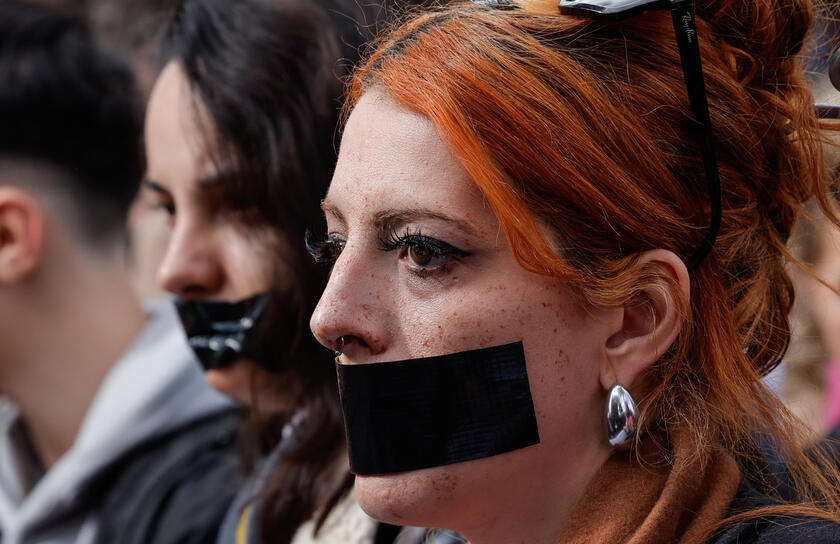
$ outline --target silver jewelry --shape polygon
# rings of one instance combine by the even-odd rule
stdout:
[[[335,359],[336,363],[339,363],[339,357],[342,355],[345,343],[344,338],[343,336],[339,338],[339,345],[337,349],[335,351]]]
[[[619,384],[615,384],[610,389],[608,395],[605,414],[605,429],[608,441],[614,447],[621,449],[629,446],[637,431],[638,412],[635,402],[629,392]]]

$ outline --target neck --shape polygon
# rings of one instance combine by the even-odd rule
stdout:
[[[582,432],[575,435],[552,436],[550,432],[542,434],[540,444],[479,461],[470,469],[466,463],[460,473],[449,474],[446,468],[438,469],[434,478],[443,482],[455,481],[454,487],[462,482],[469,493],[447,496],[446,509],[425,512],[419,508],[420,515],[429,514],[420,521],[427,525],[451,529],[466,537],[471,544],[554,544],[564,525],[589,484],[612,453],[605,440],[597,441],[588,439],[589,433]],[[554,452],[573,451],[575,455],[559,455]],[[443,484],[434,488],[447,489]],[[594,421],[593,428],[600,422]],[[479,469],[478,463],[485,465]]]
[[[723,449],[711,448],[680,424],[669,425],[668,433],[653,430],[645,435],[639,448],[614,454],[591,481],[566,521],[561,533],[555,536],[555,541],[567,544],[586,544],[593,542],[689,543],[707,542],[727,516],[741,480],[738,464]]]
[[[532,486],[511,486],[506,492],[504,499],[495,503],[498,508],[491,512],[484,511],[474,525],[463,528],[461,532],[468,538],[470,544],[554,544],[566,520],[581,497],[587,484],[594,476],[609,454],[599,450],[583,456],[588,462],[598,458],[601,462],[583,463],[574,468],[568,459],[561,482],[548,477],[542,482],[531,482]],[[545,467],[544,474],[549,475],[555,467]],[[557,458],[556,463],[564,463]]]
[[[21,294],[27,303],[16,317],[16,324],[11,325],[15,340],[12,353],[3,355],[5,370],[1,377],[3,391],[19,408],[35,450],[44,466],[49,468],[72,446],[87,411],[106,374],[134,340],[144,325],[146,317],[139,302],[133,294],[127,273],[119,265],[94,261],[84,265],[66,267],[54,278],[40,277],[37,288]]]

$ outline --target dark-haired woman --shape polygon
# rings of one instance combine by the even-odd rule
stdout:
[[[367,543],[373,540],[378,526],[360,510],[352,495],[331,356],[312,339],[306,323],[326,280],[325,271],[310,261],[303,243],[305,229],[321,221],[319,206],[335,162],[334,142],[345,74],[362,42],[366,14],[351,1],[185,0],[178,8],[164,43],[163,67],[150,98],[146,121],[148,188],[171,219],[168,247],[158,274],[160,285],[177,296],[176,303],[188,337],[213,387],[253,409],[250,439],[252,477],[224,522],[218,542],[330,542]]]
[[[786,351],[792,293],[784,247],[800,205],[812,198],[834,219],[822,182],[821,127],[797,57],[812,18],[809,0],[713,0],[691,1],[495,0],[463,3],[417,16],[386,37],[355,77],[335,176],[323,205],[329,229],[312,253],[332,267],[330,281],[310,324],[323,345],[340,351],[338,368],[357,498],[365,511],[380,520],[455,529],[475,544],[530,543],[840,542],[838,470],[804,455],[796,447],[797,424],[760,381]],[[785,502],[766,476],[759,451],[764,442],[773,442],[795,473],[796,499]]]

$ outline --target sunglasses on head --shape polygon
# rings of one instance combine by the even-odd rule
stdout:
[[[715,150],[715,141],[712,129],[699,49],[694,6],[694,0],[560,0],[559,7],[561,13],[595,19],[614,20],[622,20],[644,12],[670,10],[681,60],[683,72],[693,118],[696,124],[696,138],[701,151],[710,203],[710,222],[703,242],[686,263],[689,270],[695,270],[712,250],[719,232],[722,214],[720,180]]]
[[[559,0],[559,8],[561,13],[594,19],[611,20],[622,20],[644,12],[670,10],[693,118],[697,126],[696,137],[702,156],[711,207],[709,226],[703,243],[686,263],[689,270],[695,269],[711,251],[718,235],[722,216],[720,179],[715,151],[715,140],[713,135],[698,43],[694,0]],[[831,57],[829,73],[832,84],[840,91],[840,49]],[[840,105],[818,104],[816,108],[818,116],[822,118],[840,119]]]

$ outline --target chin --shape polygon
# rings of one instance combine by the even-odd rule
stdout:
[[[283,377],[277,374],[273,374],[260,367],[250,360],[242,359],[225,366],[205,371],[205,377],[209,385],[219,392],[227,396],[236,402],[250,408],[256,408],[259,412],[268,414],[283,412],[289,409],[288,397],[284,393],[282,387],[277,385],[283,383]]]
[[[539,445],[529,447],[485,458],[466,461],[443,466],[391,474],[366,476],[357,476],[355,480],[355,494],[362,509],[373,518],[389,524],[450,529],[467,535],[471,528],[481,527],[494,522],[516,487],[522,491],[522,486],[517,484],[530,471],[537,470],[542,478],[544,472],[539,470],[536,456],[541,451]]]
[[[249,368],[250,364],[246,361],[240,360],[225,366],[205,371],[205,378],[210,386],[219,392],[229,397],[238,403],[248,406],[253,405],[253,396],[251,393],[251,372]]]
[[[448,521],[457,517],[455,510],[459,504],[465,504],[458,498],[461,485],[463,468],[466,463],[385,475],[357,476],[355,480],[355,494],[362,509],[371,517],[383,522],[398,525],[453,528]]]

